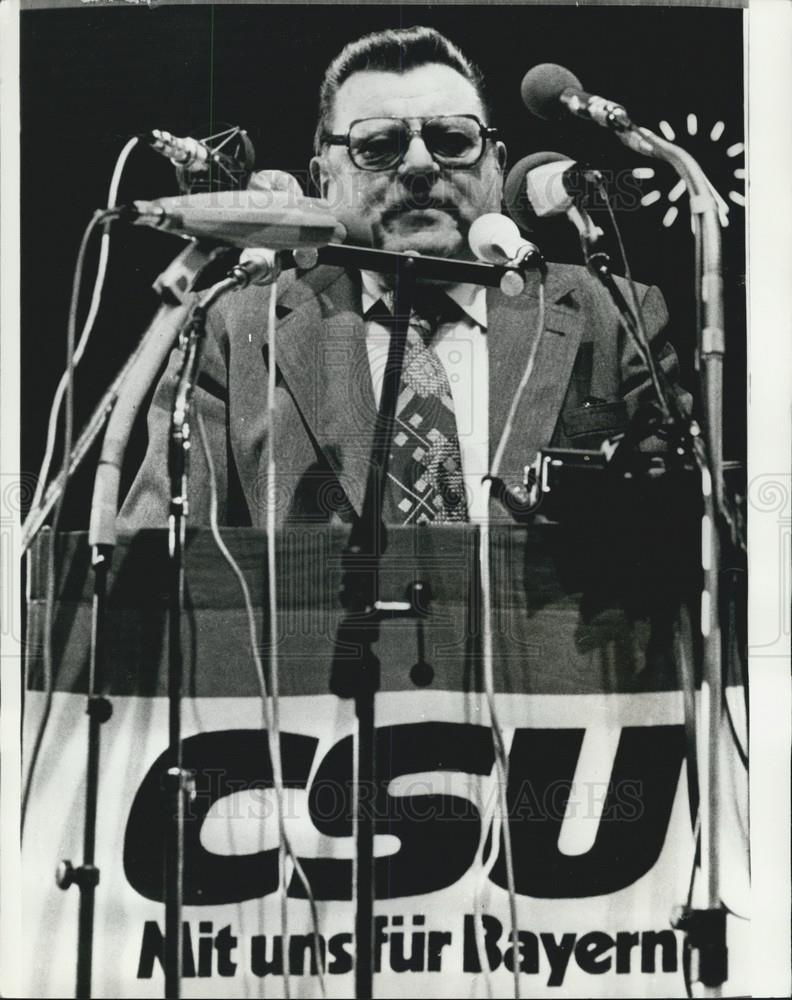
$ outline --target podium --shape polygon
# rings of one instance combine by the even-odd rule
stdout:
[[[685,554],[685,538],[658,538],[656,552],[623,545],[606,549],[609,539],[580,540],[556,525],[492,528],[493,602],[496,612],[496,684],[500,690],[528,693],[606,693],[672,689],[676,686],[668,628],[682,597],[695,595],[695,560]],[[427,615],[421,619],[383,624],[379,647],[383,690],[409,690],[418,634],[422,631],[434,690],[478,691],[478,530],[472,526],[389,528],[389,544],[381,569],[382,599],[399,601],[417,580],[428,587]],[[326,694],[337,629],[343,615],[338,598],[347,528],[301,526],[284,529],[277,548],[283,694]],[[164,530],[144,530],[118,541],[107,587],[106,661],[113,666],[107,694],[164,696],[167,671],[167,534]],[[248,647],[246,619],[239,586],[206,529],[189,531],[186,555],[186,625],[188,692],[197,697],[255,696],[258,690]],[[54,648],[59,651],[56,688],[74,693],[84,691],[90,633],[91,588],[90,551],[82,532],[59,538],[60,583],[54,627]],[[223,529],[223,538],[246,576],[261,628],[266,625],[265,534],[252,528]],[[42,568],[45,536],[41,536],[31,558],[28,613],[29,687],[40,687],[40,644],[45,586]]]
[[[375,827],[375,996],[464,996],[511,995],[511,967],[519,961],[526,996],[685,996],[680,935],[669,926],[672,908],[686,899],[695,852],[685,784],[683,712],[673,653],[673,624],[679,604],[696,594],[697,572],[686,525],[616,541],[615,527],[536,525],[492,529],[496,699],[509,753],[508,793],[522,953],[512,954],[488,714],[481,679],[478,530],[470,525],[391,529],[380,575],[382,599],[400,601],[416,582],[423,584],[420,615],[383,623],[376,651],[382,666],[376,711],[377,784],[372,803]],[[320,996],[312,960],[310,911],[299,880],[291,878],[289,941],[280,932],[272,771],[240,589],[208,530],[192,529],[186,542],[184,760],[195,775],[195,794],[186,820],[183,996],[282,996],[285,948],[290,956],[292,996]],[[167,532],[147,529],[119,540],[107,583],[104,690],[114,709],[104,728],[99,798],[94,996],[161,996],[163,955],[161,760],[167,748]],[[277,538],[281,740],[289,834],[318,901],[328,997],[352,995],[352,832],[350,797],[355,721],[351,704],[330,694],[330,671],[343,612],[338,601],[347,528],[288,525]],[[58,538],[59,585],[54,623],[55,693],[33,788],[24,848],[29,995],[60,996],[73,988],[78,896],[56,889],[51,873],[59,858],[79,856],[84,777],[85,709],[92,589],[88,543],[80,533]],[[724,882],[731,910],[742,915],[747,895],[746,787],[737,760],[724,796]],[[27,741],[40,715],[45,539],[38,539],[29,570]],[[267,636],[265,535],[252,529],[224,529],[223,537],[249,583],[260,636]],[[737,942],[746,921],[730,916]]]

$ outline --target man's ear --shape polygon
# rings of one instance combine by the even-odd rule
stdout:
[[[310,176],[315,189],[318,193],[320,197],[325,197],[326,185],[327,181],[321,157],[315,156],[310,159],[309,170]]]
[[[497,141],[495,145],[496,147],[497,157],[500,170],[504,172],[507,162],[507,149],[505,145],[502,141]]]

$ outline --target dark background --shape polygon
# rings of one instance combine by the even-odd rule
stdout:
[[[745,157],[728,158],[724,150],[744,137],[742,11],[721,9],[482,5],[226,5],[216,6],[90,8],[21,13],[22,358],[22,469],[36,473],[43,453],[49,405],[65,361],[66,321],[74,261],[82,230],[95,209],[104,205],[114,162],[128,136],[155,128],[201,137],[232,123],[246,128],[256,148],[258,168],[275,167],[303,176],[310,157],[318,90],[324,68],[345,42],[370,30],[412,24],[430,24],[448,35],[483,69],[497,124],[510,151],[510,163],[536,150],[556,150],[611,172],[652,165],[658,175],[629,189],[632,202],[618,212],[635,278],[661,286],[671,309],[673,341],[681,359],[684,382],[693,385],[693,251],[686,196],[679,200],[680,216],[669,229],[661,223],[676,176],[665,165],[639,159],[605,131],[578,121],[550,125],[531,118],[520,101],[521,77],[535,63],[553,61],[569,67],[590,91],[624,102],[635,120],[656,130],[661,118],[672,124],[678,141],[696,156],[722,195],[745,186],[732,175]],[[77,380],[77,430],[144,330],[157,305],[150,283],[183,246],[174,236],[117,226],[111,244],[111,261],[101,312]],[[741,460],[745,444],[745,210],[729,201],[731,223],[724,233],[727,328],[725,457]],[[167,161],[141,148],[128,161],[120,201],[177,194],[175,174]],[[549,258],[580,262],[573,229],[563,219],[544,223],[533,236]],[[62,527],[86,527],[93,468],[90,460],[69,491]],[[636,195],[658,187],[664,198],[650,207],[635,206]],[[141,458],[146,435],[143,426],[131,444],[130,465]],[[718,119],[726,123],[721,141],[710,141],[709,131]],[[698,115],[698,135],[687,135],[687,113]],[[89,291],[93,277],[94,253],[86,276]],[[608,230],[608,247],[617,261],[616,248]]]

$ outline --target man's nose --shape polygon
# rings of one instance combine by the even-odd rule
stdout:
[[[404,175],[419,173],[432,173],[439,172],[439,166],[432,156],[420,134],[412,134],[410,138],[404,157],[398,171]]]

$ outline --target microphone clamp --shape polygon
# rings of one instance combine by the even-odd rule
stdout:
[[[253,172],[255,160],[255,151],[247,132],[237,125],[199,139],[190,136],[180,137],[161,129],[153,129],[140,137],[151,149],[170,160],[175,169],[177,182],[182,193],[187,194],[207,191],[245,189]]]

